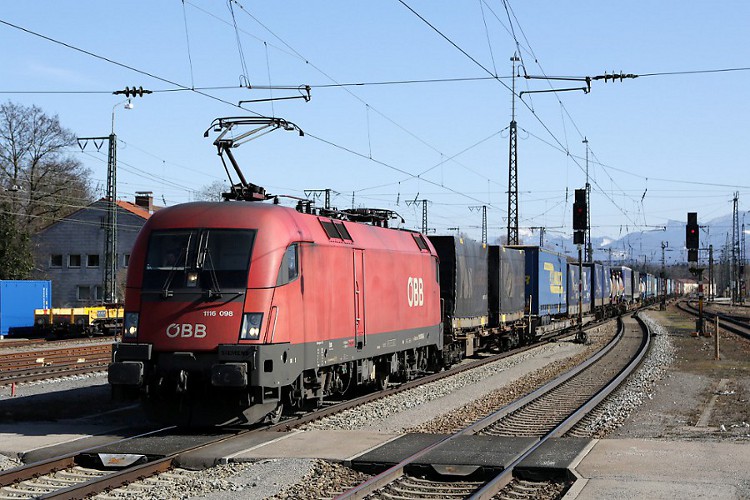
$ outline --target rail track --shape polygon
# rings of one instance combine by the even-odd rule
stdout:
[[[0,351],[9,350],[16,350],[40,347],[52,347],[56,348],[71,344],[79,345],[103,343],[103,342],[114,343],[117,339],[117,337],[108,336],[110,337],[96,336],[98,337],[48,338],[6,338],[0,339]]]
[[[3,352],[0,356],[0,385],[9,385],[15,383],[29,382],[63,376],[88,373],[105,369],[111,360],[112,347],[111,343],[104,344],[80,345],[58,349],[14,350]]]
[[[586,415],[590,412],[626,378],[638,365],[647,351],[650,337],[647,327],[638,319],[628,317],[621,322],[616,339],[586,362],[545,385],[536,391],[465,428],[415,453],[398,464],[343,493],[339,499],[382,498],[461,498],[484,499],[494,498],[498,495],[512,497],[510,490],[524,490],[523,494],[532,499],[540,492],[550,490],[549,483],[523,483],[513,477],[514,468],[551,438],[565,436]],[[483,435],[533,438],[533,444],[514,459],[503,471],[487,480],[467,481],[465,477],[456,480],[455,476],[426,476],[410,473],[410,468],[418,472],[423,469],[412,467],[425,455],[439,449],[448,450],[464,436]]]
[[[512,356],[571,335],[565,332],[540,343],[489,356],[485,358],[456,366],[451,369],[407,382],[397,386],[332,405],[310,412],[286,417],[278,424],[240,430],[229,435],[207,440],[197,445],[184,446],[172,451],[164,451],[161,456],[142,457],[129,466],[122,469],[90,465],[91,457],[97,454],[97,449],[87,450],[22,466],[0,473],[0,498],[78,498],[117,488],[135,480],[152,476],[166,471],[176,466],[181,456],[185,453],[251,432],[268,431],[286,431],[351,408],[432,382]],[[179,434],[174,438],[179,442]]]
[[[733,315],[729,315],[724,313],[717,313],[709,311],[704,307],[703,316],[710,320],[714,320],[718,316],[721,323],[721,328],[736,334],[746,339],[750,340],[750,324],[747,318],[739,318]],[[676,307],[682,311],[697,317],[699,316],[698,307],[692,302],[678,302]]]

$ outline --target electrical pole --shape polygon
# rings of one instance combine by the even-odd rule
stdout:
[[[709,267],[708,272],[709,270],[708,301],[713,302],[714,297],[716,293],[714,279],[714,271],[713,266],[714,268],[713,255],[713,246],[709,244]]]
[[[471,212],[481,209],[482,211],[482,244],[487,246],[488,240],[487,217],[487,208],[486,204],[481,206],[470,206],[468,207]]]
[[[415,205],[421,202],[422,208],[422,225],[421,230],[422,234],[427,234],[429,230],[428,226],[427,209],[428,204],[430,200],[424,199],[420,200],[417,199],[409,201],[406,201],[406,205],[409,206]]]
[[[90,140],[99,151],[103,145],[104,141],[108,141],[107,186],[106,200],[107,204],[106,221],[106,232],[104,250],[105,259],[103,283],[103,302],[108,303],[117,303],[118,299],[117,292],[117,211],[117,138],[115,134],[115,111],[120,104],[125,104],[125,109],[132,109],[131,94],[133,98],[153,92],[149,90],[145,90],[141,87],[127,88],[113,92],[114,95],[125,95],[127,99],[114,105],[111,116],[111,132],[109,136],[103,137],[92,137],[76,138],[79,146],[83,151]]]
[[[586,146],[586,166],[585,170],[586,174],[586,181],[585,185],[586,197],[586,208],[587,212],[586,217],[587,223],[585,231],[585,262],[593,262],[593,252],[591,240],[591,230],[590,207],[590,192],[591,190],[589,180],[589,142],[585,136],[583,142]]]
[[[518,192],[517,169],[517,125],[515,119],[515,96],[516,62],[521,61],[515,52],[511,59],[512,63],[512,118],[510,123],[509,136],[509,171],[508,194],[508,217],[507,240],[507,245],[519,245],[518,208]]]
[[[117,264],[116,259],[117,237],[116,172],[116,136],[113,131],[109,136],[91,137],[85,137],[77,138],[77,143],[83,152],[90,140],[99,152],[105,141],[108,141],[107,182],[107,189],[105,198],[106,204],[105,238],[104,251],[103,302],[113,303],[117,302],[116,291],[116,270]]]
[[[660,307],[661,311],[666,309],[666,266],[665,251],[668,246],[668,242],[661,241],[661,248],[662,252],[661,257],[661,266],[662,290],[662,294]]]
[[[535,230],[539,230],[539,246],[542,247],[544,246],[544,237],[546,229],[546,227],[542,226],[534,226],[527,228],[533,231]]]
[[[304,190],[305,195],[309,198],[311,196],[316,200],[320,198],[322,194],[324,197],[324,209],[329,210],[331,209],[331,193],[340,194],[329,188],[325,189],[308,189]],[[352,205],[354,205],[354,201],[352,201]],[[354,199],[354,192],[353,197]]]
[[[732,250],[731,255],[732,260],[731,269],[732,269],[731,276],[732,287],[731,296],[732,303],[739,303],[739,283],[740,279],[739,266],[739,251],[740,247],[739,242],[739,229],[738,206],[738,202],[739,192],[735,192],[733,199],[733,211],[732,234]]]
[[[745,228],[745,224],[744,220],[745,216],[745,213],[743,213],[743,219],[741,229],[740,254],[740,302],[743,304],[746,296],[746,282],[745,277],[746,259],[746,255]]]

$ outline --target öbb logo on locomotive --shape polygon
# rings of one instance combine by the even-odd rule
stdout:
[[[172,323],[167,327],[166,332],[167,337],[171,338],[175,338],[179,336],[185,338],[205,338],[206,334],[206,326],[203,324],[191,324],[183,323],[185,324]]]
[[[414,277],[409,277],[407,285],[407,300],[410,307],[419,307],[424,305],[424,286],[422,278]]]

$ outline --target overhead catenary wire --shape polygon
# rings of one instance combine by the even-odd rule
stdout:
[[[191,89],[195,88],[193,65],[191,51],[189,32],[188,26],[187,17],[185,6],[185,0],[182,0],[182,9],[186,40],[187,55],[188,57],[190,73],[191,81]]]
[[[175,89],[175,91],[186,91],[191,89]],[[566,145],[563,149],[563,153],[564,152],[569,149],[568,148]],[[484,77],[482,78],[487,79],[492,79],[494,78]],[[234,88],[238,88],[236,87],[231,87]],[[411,174],[410,174],[408,175],[413,175]],[[567,113],[567,110],[566,111]]]
[[[263,116],[256,112],[248,110],[228,101],[195,89],[190,89],[189,87],[154,74],[114,60],[109,58],[44,35],[31,30],[0,19],[0,23],[38,37],[53,43],[107,62],[175,86],[183,90],[188,90],[215,100],[228,105],[248,111],[258,116]],[[371,107],[376,112],[400,128],[436,151],[438,150],[421,139],[414,134],[398,124],[379,111]],[[307,134],[307,135],[342,150],[362,156],[350,149],[327,140]],[[371,158],[370,161],[387,166],[393,170],[395,167]],[[418,177],[402,169],[397,169],[397,171],[416,178]],[[321,73],[333,81],[336,81],[317,67],[316,69]],[[248,12],[239,3],[234,0],[228,0],[240,6],[244,12]],[[442,186],[456,194],[460,194],[458,191]],[[351,94],[361,102],[365,102],[355,94]],[[299,55],[298,53],[279,38],[282,42]],[[190,188],[177,185],[183,189],[190,190]],[[475,201],[480,201],[471,197],[467,197]],[[264,26],[272,35],[274,33]],[[254,18],[249,12],[247,14]]]
[[[412,8],[403,0],[396,0],[400,3],[431,28],[435,32],[487,73],[492,76],[492,72],[490,71],[462,48]],[[549,127],[537,114],[530,105],[522,99],[520,101],[528,108],[532,115],[547,132],[567,153],[569,148],[566,148]],[[634,226],[636,223],[624,209],[615,203],[603,189],[594,180],[594,184],[598,187],[601,193],[610,200],[610,201]],[[497,78],[496,80],[509,91],[514,92],[509,86]],[[582,172],[584,168],[579,162],[574,159],[574,162]]]
[[[214,100],[231,106],[236,108],[240,107],[235,104],[197,89],[192,89],[187,86],[144,70],[132,66],[75,46],[12,23],[11,23],[0,18],[0,23],[10,27],[53,43],[70,49],[123,68],[154,79],[198,94]],[[263,116],[258,113],[249,110],[244,110],[259,116]]]

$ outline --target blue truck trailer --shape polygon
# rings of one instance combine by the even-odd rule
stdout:
[[[581,279],[581,292],[579,295],[579,269],[578,264],[570,262],[568,266],[567,312],[571,317],[577,315],[579,311],[579,299],[581,306],[581,311],[583,315],[590,314],[592,306],[592,296],[591,289],[592,279],[591,274],[592,268],[588,265],[582,265],[580,269]]]
[[[0,280],[0,336],[7,336],[11,328],[32,328],[34,324],[34,309],[51,308],[51,282],[42,280]]]
[[[536,246],[511,246],[525,251],[525,259],[526,285],[525,289],[526,299],[526,308],[536,319],[535,323],[542,325],[548,324],[552,318],[566,315],[567,309],[567,298],[566,294],[567,280],[567,260],[564,255]]]

